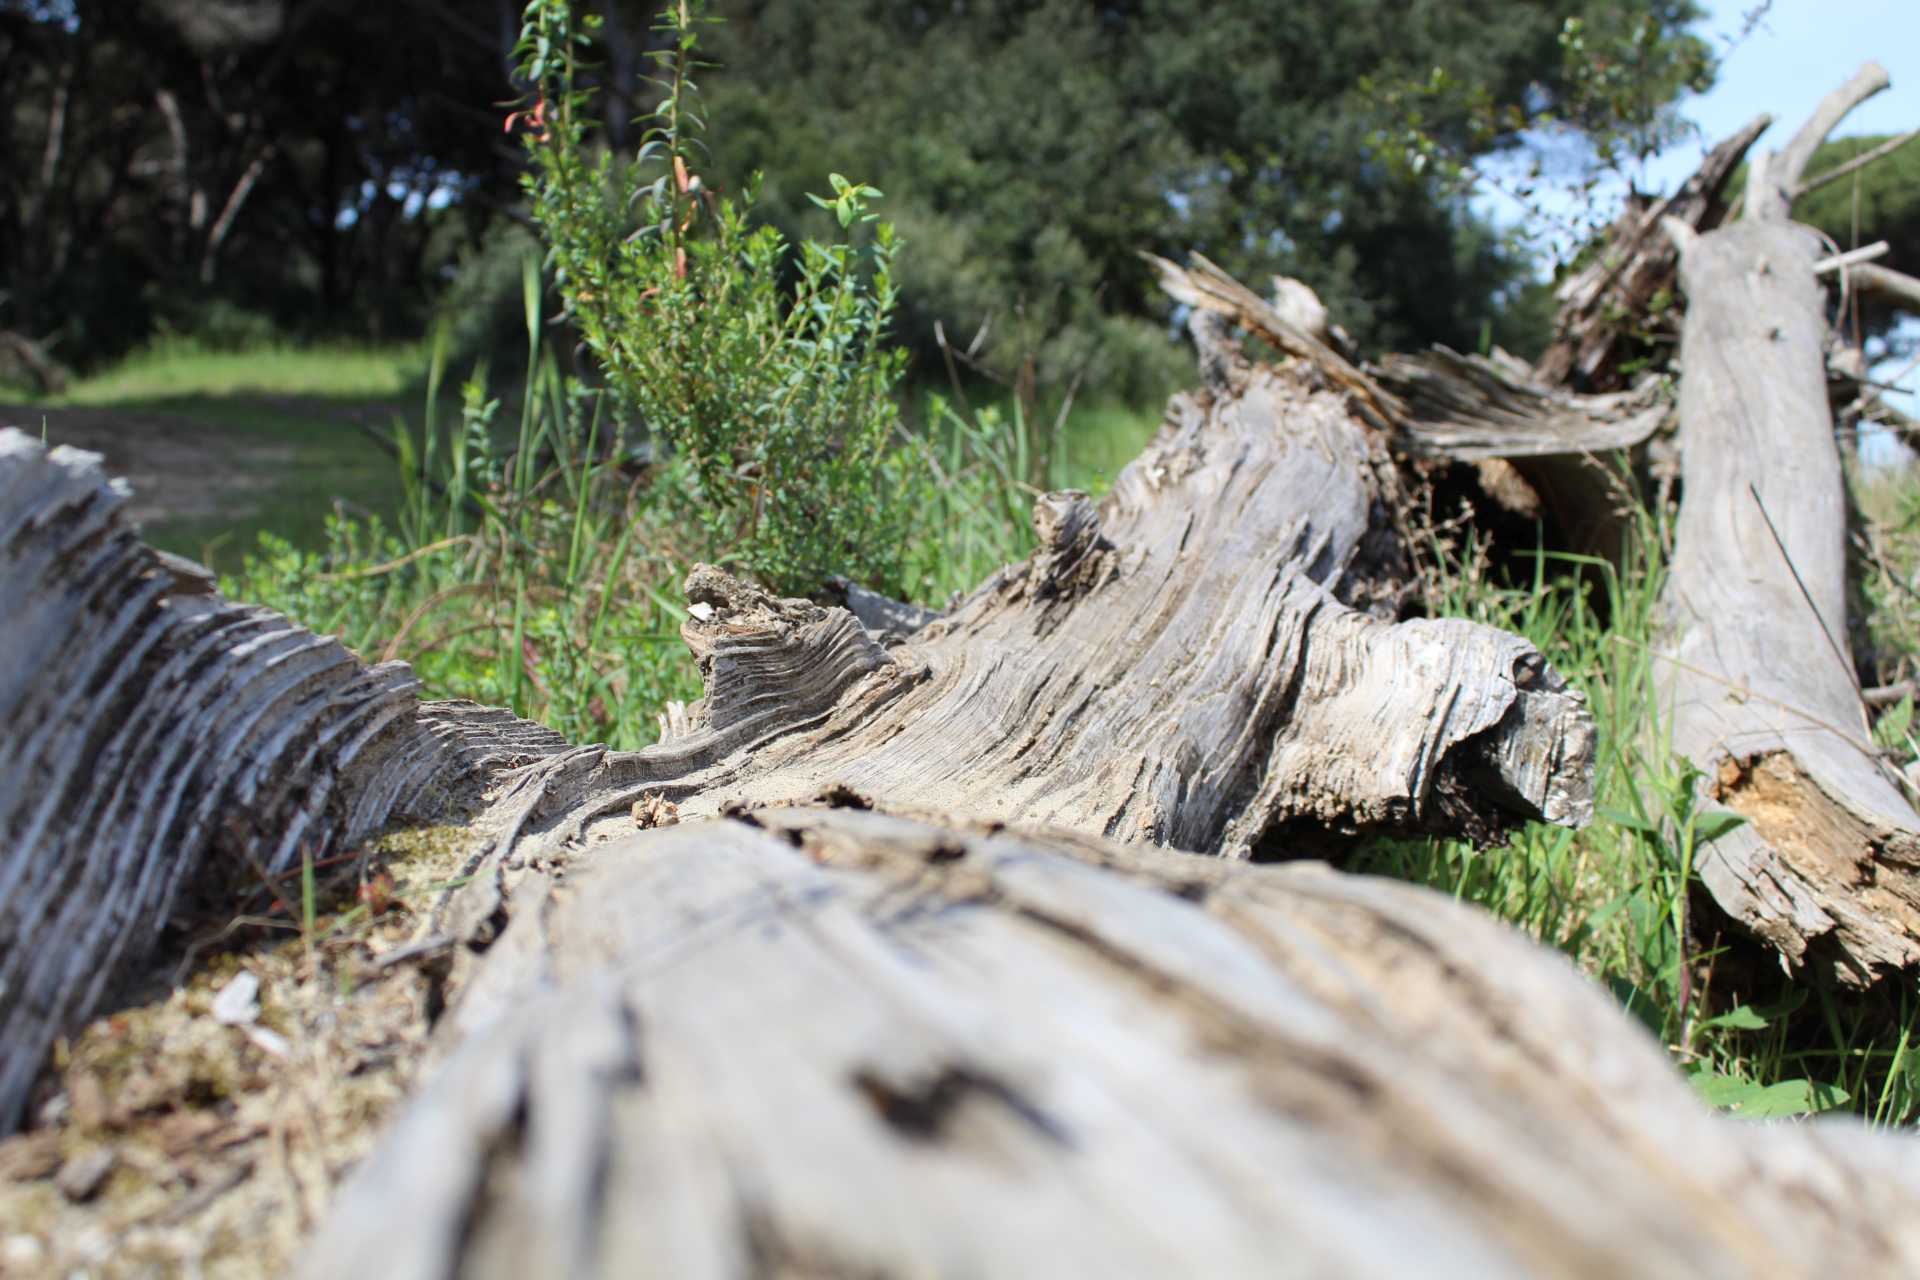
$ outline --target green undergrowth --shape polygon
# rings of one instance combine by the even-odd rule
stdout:
[[[1527,557],[1528,572],[1498,576],[1474,545],[1433,549],[1429,586],[1438,611],[1525,635],[1588,698],[1598,728],[1596,821],[1579,831],[1543,824],[1526,826],[1506,847],[1480,848],[1459,840],[1381,841],[1348,867],[1425,884],[1477,905],[1567,954],[1659,1038],[1704,1098],[1739,1115],[1758,1118],[1847,1109],[1881,1123],[1907,1125],[1920,1118],[1920,1047],[1913,1034],[1920,1007],[1911,977],[1894,977],[1864,995],[1784,973],[1776,956],[1727,925],[1700,883],[1696,868],[1701,850],[1738,824],[1738,819],[1695,811],[1692,767],[1663,746],[1663,711],[1655,689],[1656,602],[1664,575],[1664,529],[1643,512],[1620,568],[1604,560],[1545,551]]]
[[[262,340],[239,345],[213,344],[190,337],[164,335],[124,359],[81,378],[55,396],[0,386],[0,400],[14,424],[44,430],[48,441],[104,452],[112,466],[139,477],[140,496],[158,503],[161,514],[148,516],[144,532],[157,546],[232,569],[262,531],[272,531],[303,547],[324,544],[329,511],[391,515],[400,493],[391,459],[380,443],[405,405],[418,403],[425,358],[418,343],[377,347]]]
[[[680,584],[693,563],[704,557],[744,572],[684,521],[688,490],[679,460],[639,433],[608,394],[563,375],[540,339],[542,290],[530,267],[526,297],[531,350],[515,404],[493,390],[483,367],[455,393],[445,385],[445,347],[432,352],[423,405],[385,428],[395,462],[387,466],[399,495],[394,518],[329,512],[320,537],[309,543],[267,532],[223,584],[230,597],[265,603],[343,641],[368,660],[404,659],[414,666],[429,696],[473,698],[548,724],[573,739],[632,749],[656,741],[659,715],[669,700],[697,698],[701,688],[678,629],[686,616]],[[1032,497],[1071,476],[1070,448],[1052,448],[1019,406],[968,408],[930,396],[916,426],[897,428],[889,501],[911,514],[897,559],[910,599],[938,606],[1032,549]],[[1146,433],[1148,419],[1111,413],[1101,432]],[[1088,467],[1081,482],[1099,485],[1104,474]]]

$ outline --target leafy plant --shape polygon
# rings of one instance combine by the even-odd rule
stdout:
[[[699,554],[733,564],[785,592],[816,593],[830,573],[842,573],[898,595],[903,587],[901,543],[910,512],[900,497],[918,456],[901,446],[893,391],[905,357],[885,343],[897,296],[892,272],[896,243],[891,227],[869,212],[877,189],[831,174],[833,195],[815,199],[835,214],[843,239],[789,243],[775,229],[750,223],[758,181],[731,196],[704,182],[695,99],[699,26],[708,20],[701,0],[679,0],[661,14],[657,83],[663,95],[632,166],[590,149],[589,90],[580,87],[581,57],[597,19],[575,21],[568,0],[532,0],[517,50],[522,75],[535,91],[525,140],[534,164],[526,179],[560,290],[606,379],[671,455],[668,486],[700,534]]]

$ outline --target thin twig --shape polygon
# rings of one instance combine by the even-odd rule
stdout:
[[[1750,481],[1747,487],[1763,518],[1802,597],[1825,637],[1833,654],[1859,697],[1862,691],[1857,672],[1829,628],[1826,620],[1813,600],[1766,507],[1755,485]]]
[[[1796,200],[1873,163],[1897,150],[1920,135],[1920,128],[1892,138],[1813,178],[1797,184],[1790,193],[1790,198]]]
[[[394,560],[366,568],[314,575],[314,580],[324,582],[347,581],[384,574],[398,569],[421,558],[453,546],[476,541],[473,535],[462,534],[448,537],[416,549]]]

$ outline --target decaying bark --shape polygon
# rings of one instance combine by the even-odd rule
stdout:
[[[1683,494],[1664,604],[1671,644],[1658,661],[1670,703],[1672,747],[1701,766],[1703,796],[1745,817],[1748,823],[1706,847],[1697,864],[1720,905],[1796,963],[1811,963],[1857,985],[1920,960],[1920,820],[1900,779],[1873,749],[1847,638],[1845,537],[1847,506],[1826,381],[1824,296],[1814,271],[1821,249],[1814,234],[1787,221],[1791,195],[1815,149],[1849,108],[1887,84],[1886,74],[1871,63],[1823,103],[1781,154],[1754,160],[1742,220],[1703,235],[1672,223],[1688,307],[1681,349],[1680,438]]]
[[[1618,473],[1606,455],[1638,448],[1670,421],[1671,408],[1656,378],[1646,378],[1629,391],[1582,396],[1540,384],[1522,362],[1497,348],[1491,356],[1462,355],[1442,346],[1414,355],[1388,355],[1374,374],[1405,408],[1395,434],[1399,452],[1417,459],[1444,459],[1474,467],[1480,490],[1501,508],[1526,518],[1549,518],[1561,545],[1617,561],[1630,528],[1630,479]]]
[[[444,808],[450,792],[560,746],[557,736],[494,710],[450,702],[419,708],[411,669],[399,662],[367,668],[333,640],[317,637],[271,611],[229,603],[146,547],[121,514],[128,491],[102,474],[95,455],[44,447],[20,431],[0,429],[0,628],[8,661],[0,664],[0,875],[0,1132],[10,1130],[52,1040],[84,1017],[142,960],[185,885],[213,893],[298,867],[303,851],[318,859],[395,820]]]

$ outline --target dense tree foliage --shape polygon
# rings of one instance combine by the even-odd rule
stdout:
[[[1465,209],[1436,166],[1406,163],[1397,140],[1408,133],[1460,160],[1514,143],[1526,128],[1546,120],[1611,128],[1627,95],[1655,113],[1705,71],[1705,49],[1679,32],[1694,11],[1687,0],[1599,0],[1559,4],[1503,0],[1335,0],[1275,7],[1252,0],[1140,0],[1100,5],[1074,0],[969,0],[939,5],[867,0],[730,0],[707,85],[717,163],[736,180],[753,168],[766,171],[765,206],[792,229],[810,215],[805,197],[831,169],[880,185],[907,246],[901,269],[911,339],[924,346],[936,319],[965,337],[991,314],[1003,354],[1035,358],[1055,377],[1084,366],[1112,378],[1134,367],[1157,335],[1129,319],[1153,313],[1149,279],[1133,251],[1201,249],[1246,280],[1281,271],[1308,280],[1366,348],[1436,340],[1472,345],[1487,321],[1501,326],[1528,265]],[[1577,60],[1564,37],[1570,12],[1585,15]]]
[[[737,191],[754,169],[767,174],[761,211],[793,237],[821,230],[808,197],[838,171],[886,190],[883,213],[901,229],[901,332],[931,370],[936,322],[965,341],[990,319],[986,359],[1061,383],[1078,374],[1118,394],[1146,395],[1178,360],[1137,251],[1200,248],[1246,279],[1280,271],[1308,279],[1367,349],[1436,340],[1525,344],[1525,258],[1467,212],[1437,155],[1470,162],[1549,119],[1589,131],[1616,127],[1623,102],[1656,115],[1706,66],[1703,47],[1683,33],[1693,0],[1325,0],[1277,7],[1248,0],[951,0],[724,0],[704,84],[713,180]],[[0,328],[51,341],[58,357],[77,365],[124,350],[160,324],[240,337],[267,327],[376,336],[417,332],[460,261],[489,244],[511,290],[526,241],[502,238],[524,155],[500,130],[519,0],[405,0],[347,6],[326,0],[0,0],[0,73],[9,87],[0,154]],[[609,146],[631,155],[655,91],[646,81],[653,0],[595,0],[603,16],[592,76]],[[485,290],[459,280],[461,318],[477,318]]]
[[[439,263],[515,194],[519,151],[501,134],[496,103],[508,95],[504,61],[518,9],[508,0],[486,7],[413,0],[347,6],[318,0],[0,0],[0,78],[8,87],[0,128],[0,325],[45,341],[74,364],[122,350],[162,322],[198,330],[274,326],[375,336],[419,329]],[[426,218],[428,202],[461,210]]]

